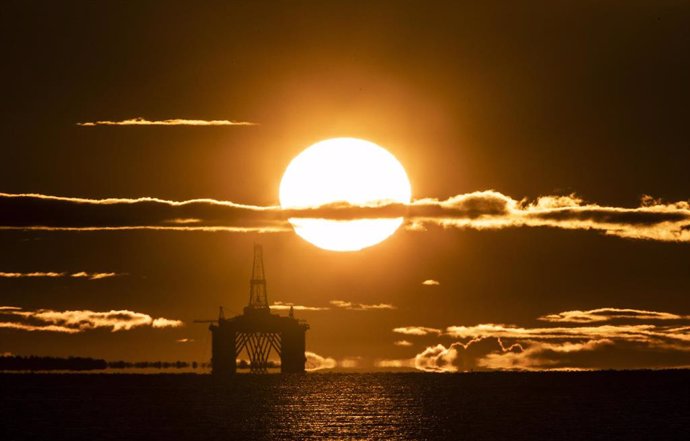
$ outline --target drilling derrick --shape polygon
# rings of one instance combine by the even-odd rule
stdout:
[[[262,246],[258,244],[254,244],[254,255],[252,271],[252,276],[250,280],[250,294],[249,303],[245,310],[250,309],[256,311],[261,311],[270,312],[267,297],[266,281],[264,271]]]
[[[295,318],[292,309],[287,317],[271,313],[268,303],[262,251],[261,245],[255,244],[250,289],[249,302],[241,315],[226,319],[221,308],[218,320],[213,322],[209,328],[212,333],[212,374],[217,375],[227,375],[237,373],[237,357],[246,352],[250,363],[250,373],[267,373],[269,355],[274,352],[280,357],[282,373],[291,373],[304,372],[306,359],[305,354],[306,331],[310,328],[308,324]]]

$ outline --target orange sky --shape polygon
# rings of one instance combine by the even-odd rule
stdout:
[[[221,303],[229,314],[239,313],[247,301],[253,242],[264,244],[269,300],[311,307],[296,313],[310,322],[307,350],[335,360],[344,369],[401,366],[440,370],[518,367],[527,369],[686,366],[690,360],[688,183],[687,76],[690,48],[687,30],[690,8],[679,1],[647,2],[510,5],[406,2],[246,3],[209,6],[138,4],[14,4],[2,7],[0,35],[8,44],[0,74],[6,87],[0,129],[4,137],[0,175],[0,227],[21,227],[0,230],[0,301],[0,315],[0,353],[89,356],[131,360],[207,360],[210,355],[210,334],[193,319],[214,317]],[[444,200],[481,191],[481,217],[492,207],[550,208],[548,215],[508,228],[477,229],[477,225],[444,228],[431,221],[424,232],[402,229],[380,245],[352,254],[319,250],[290,232],[256,233],[185,231],[64,231],[22,230],[28,226],[114,226],[152,219],[137,208],[94,215],[78,203],[51,206],[43,199],[18,201],[8,195],[31,194],[92,199],[153,197],[176,202],[203,198],[261,207],[276,205],[281,175],[294,155],[318,140],[343,136],[365,138],[386,147],[405,165],[415,199]],[[167,123],[83,126],[78,123],[138,119]],[[418,335],[393,331],[412,327],[436,330]],[[535,329],[568,328],[556,337]],[[138,325],[111,332],[124,319]],[[575,317],[574,321],[548,321],[545,317]],[[59,325],[76,332],[39,329]],[[425,215],[439,208],[419,207]]]

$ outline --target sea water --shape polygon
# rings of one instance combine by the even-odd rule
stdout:
[[[535,440],[690,439],[690,370],[667,371],[425,374],[419,373],[265,375],[239,375],[221,380],[208,375],[174,374],[149,375],[81,374],[52,375],[36,374],[0,374],[0,440],[66,440],[73,439],[118,440],[142,439],[157,440],[365,439],[462,440]]]

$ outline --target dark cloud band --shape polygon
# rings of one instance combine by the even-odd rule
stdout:
[[[0,193],[0,229],[87,230],[153,229],[158,230],[252,232],[275,232],[290,231],[289,219],[303,218],[345,221],[358,219],[405,218],[407,229],[420,231],[434,225],[446,228],[496,229],[514,227],[549,227],[567,229],[594,230],[621,237],[665,241],[690,242],[690,202],[664,203],[647,198],[640,207],[630,208],[602,206],[585,202],[574,196],[543,196],[531,202],[524,200],[519,201],[494,191],[483,191],[459,195],[443,200],[426,198],[416,200],[409,204],[391,203],[387,201],[359,206],[343,203],[335,203],[317,207],[286,209],[276,206],[254,206],[210,199],[199,199],[177,202],[148,197],[133,199],[118,198],[104,199],[70,198],[36,194],[12,194]]]

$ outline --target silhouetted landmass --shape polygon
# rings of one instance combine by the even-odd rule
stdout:
[[[60,358],[56,357],[29,356],[25,357],[19,356],[4,356],[0,358],[0,371],[50,371],[54,370],[69,371],[103,370],[107,368],[107,362],[102,359],[79,357]]]
[[[126,369],[130,368],[145,369],[185,369],[189,368],[196,369],[199,367],[199,363],[195,362],[191,362],[177,361],[173,362],[155,361],[132,362],[122,361],[113,361],[107,363],[107,367],[113,369]]]
[[[108,361],[101,359],[82,357],[69,357],[65,358],[40,356],[0,356],[0,371],[81,371],[115,369],[210,369],[210,363],[206,362],[168,361]],[[249,369],[251,364],[246,360],[238,360],[237,365],[239,369]],[[266,369],[280,368],[280,363],[269,360],[266,364]]]
[[[127,369],[131,368],[144,369],[185,369],[210,368],[210,363],[204,363],[177,361],[173,362],[155,361],[134,362],[122,361],[115,361],[109,362],[102,359],[83,357],[69,357],[65,358],[57,357],[35,356],[0,356],[0,371],[81,371],[115,369]]]

